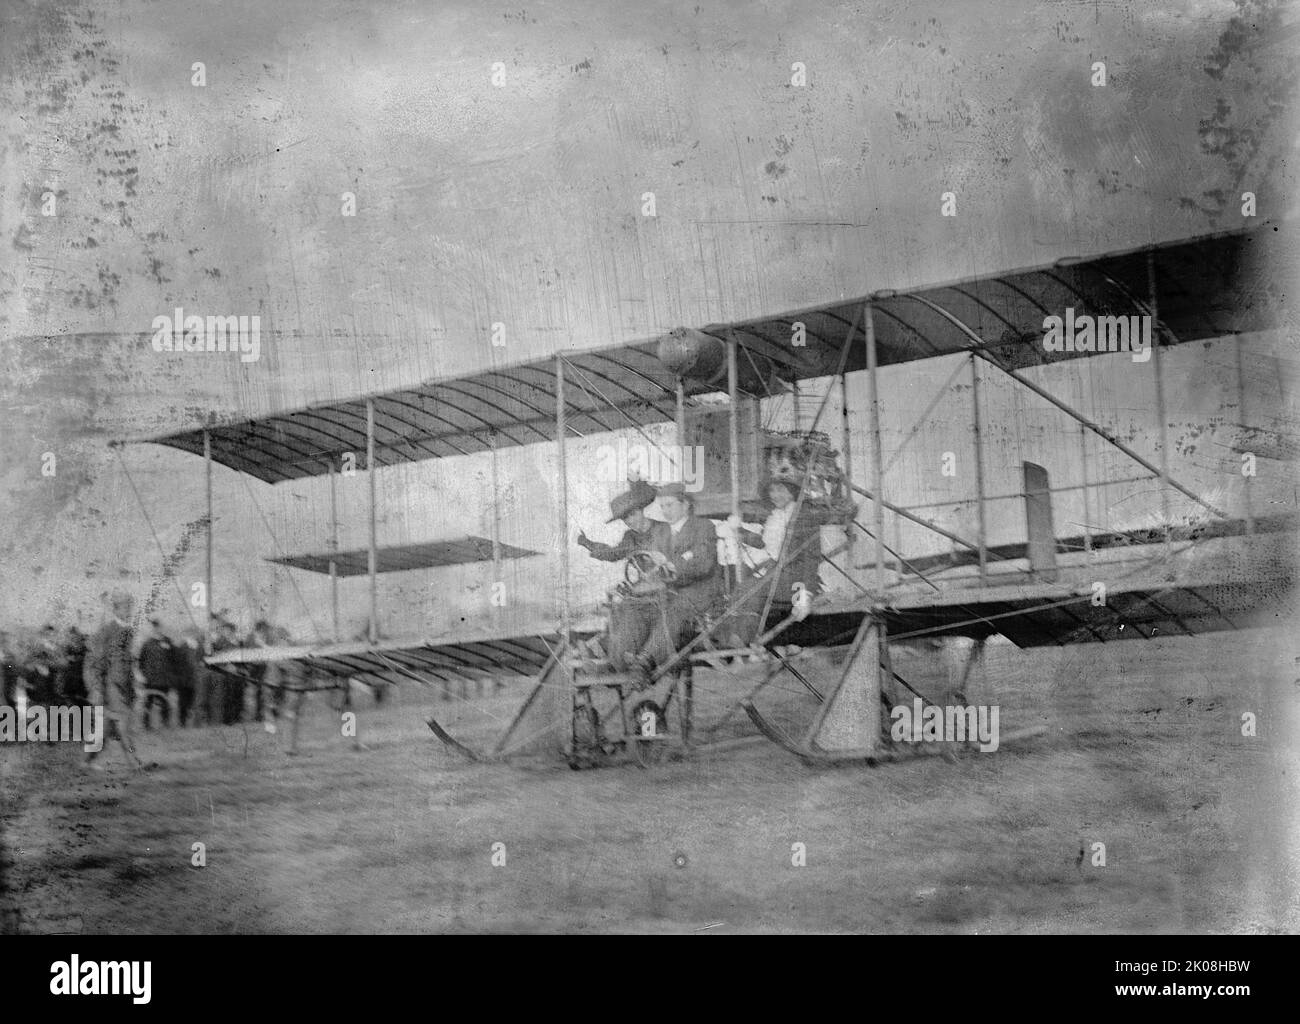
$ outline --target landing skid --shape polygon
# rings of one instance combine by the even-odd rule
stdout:
[[[864,715],[861,703],[848,707],[855,717],[882,723],[889,721],[890,701],[882,691],[881,682],[886,679],[928,705],[934,704],[894,671],[882,627],[874,641],[871,634],[877,628],[865,623],[850,652],[839,680],[825,699],[812,686],[807,687],[818,700],[819,711],[807,734],[798,740],[766,718],[753,701],[754,696],[775,678],[775,671],[739,703],[762,737],[797,757],[807,765],[829,765],[858,762],[873,766],[937,754],[952,762],[979,746],[976,740],[922,744],[894,743],[881,723],[877,735],[863,737],[871,741],[856,747],[846,744],[828,748],[824,743],[845,736],[843,728],[828,729],[827,724],[834,721],[835,710],[831,704],[842,696],[857,673],[859,699],[875,697],[879,708],[879,716]],[[948,693],[951,698],[963,705],[969,703],[964,693],[972,681],[972,670],[983,662],[984,646],[979,641],[966,658],[958,685]],[[1031,726],[1000,733],[999,744],[1019,741],[1043,735],[1049,731],[1046,726]],[[786,670],[795,671],[788,665],[782,665]]]
[[[558,678],[564,678],[561,654],[553,652],[536,679],[527,697],[491,751],[486,753],[478,751],[452,736],[434,715],[425,720],[429,728],[448,748],[475,763],[497,763],[505,761],[510,755],[529,743],[543,739],[558,728],[558,723],[551,721],[554,715],[553,700],[547,701],[553,694]],[[531,734],[520,735],[527,721],[535,727]],[[541,719],[541,727],[537,728],[535,719]]]
[[[762,714],[750,699],[746,698],[741,701],[741,706],[762,736],[810,765],[820,765],[860,761],[872,766],[882,759],[882,752],[872,748],[857,750],[846,750],[826,751],[815,749],[810,745],[802,745],[791,738],[787,733],[770,723]]]
[[[495,760],[492,756],[480,754],[451,736],[443,726],[437,722],[436,717],[430,716],[426,721],[427,725],[446,746],[475,763],[482,763]]]
[[[760,684],[740,701],[740,705],[761,735],[807,764],[823,764],[858,761],[874,762],[880,741],[880,700],[882,671],[888,671],[880,662],[888,657],[882,622],[869,615],[863,618],[835,681],[825,693],[791,664],[787,656],[774,652],[778,663]],[[768,720],[756,706],[754,699],[760,691],[773,682],[783,672],[790,672],[818,702],[818,711],[804,736],[798,741]]]

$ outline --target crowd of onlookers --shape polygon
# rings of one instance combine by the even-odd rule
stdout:
[[[206,666],[204,635],[199,628],[170,629],[157,617],[147,617],[138,627],[131,621],[124,622],[123,667],[120,684],[123,700],[148,729],[160,726],[195,726],[269,720],[286,708],[286,693],[300,684],[292,664],[249,664],[239,666],[238,675]],[[63,706],[96,703],[94,682],[97,638],[102,645],[103,629],[89,636],[75,626],[61,628],[48,624],[36,630],[23,629],[0,632],[0,705],[17,706],[21,701],[31,705]],[[233,648],[265,646],[287,643],[290,637],[282,630],[262,620],[244,637],[224,615],[214,619],[212,648],[214,653]]]

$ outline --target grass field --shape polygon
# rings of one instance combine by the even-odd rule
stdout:
[[[362,751],[353,751],[323,699],[310,706],[299,757],[286,756],[283,737],[249,726],[145,734],[138,745],[151,771],[90,774],[78,769],[79,748],[14,744],[0,751],[2,923],[10,932],[728,932],[1260,932],[1300,930],[1300,694],[1294,634],[1278,629],[1026,652],[998,646],[968,697],[1002,707],[1002,731],[1043,722],[1047,735],[952,763],[930,756],[881,767],[810,768],[765,742],[643,769],[631,764],[575,774],[562,765],[520,767],[469,764],[441,746],[422,719],[458,706],[411,686],[393,702],[359,711]],[[519,684],[489,700],[493,714],[505,715],[523,693]],[[1257,737],[1242,736],[1242,713],[1257,715]],[[793,843],[806,844],[806,866],[792,866]],[[191,866],[194,843],[205,844],[206,867]],[[1093,866],[1093,843],[1105,843],[1105,866]],[[494,843],[504,843],[505,865],[491,863]]]

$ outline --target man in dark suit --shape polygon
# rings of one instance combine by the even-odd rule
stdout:
[[[245,716],[245,699],[246,677],[214,672],[209,678],[210,692],[209,700],[218,702],[219,710],[216,717],[221,724],[237,724],[243,721]],[[223,613],[218,612],[212,648],[214,654],[241,646],[235,624]]]
[[[75,624],[68,629],[63,644],[63,657],[60,669],[58,686],[62,701],[69,704],[85,704],[87,697],[84,680],[84,666],[87,650],[87,638]]]
[[[138,668],[144,679],[145,694],[143,708],[143,726],[146,731],[152,728],[153,710],[155,706],[160,709],[160,719],[163,726],[170,725],[171,694],[175,687],[175,653],[174,644],[164,630],[160,618],[152,617],[147,620],[146,636],[138,655]]]
[[[183,634],[180,643],[173,647],[173,676],[175,681],[178,700],[178,726],[195,726],[205,707],[207,690],[205,674],[208,670],[203,662],[202,637],[197,628],[189,628]]]
[[[650,550],[662,555],[664,586],[658,595],[630,603],[627,613],[611,624],[611,647],[624,652],[625,666],[639,672],[646,683],[656,668],[667,662],[682,643],[695,632],[703,615],[718,606],[723,598],[723,582],[717,558],[717,532],[712,521],[693,515],[693,504],[683,485],[678,482],[659,489],[659,507],[665,521],[650,523]]]

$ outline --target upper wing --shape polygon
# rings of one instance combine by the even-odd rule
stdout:
[[[213,460],[270,482],[328,473],[349,452],[364,469],[369,405],[373,406],[375,465],[381,466],[557,439],[558,367],[563,362],[565,431],[575,436],[673,420],[678,374],[658,357],[687,335],[708,345],[734,338],[741,350],[744,389],[761,396],[771,383],[829,376],[842,367],[849,372],[865,368],[861,313],[870,298],[879,362],[884,365],[956,353],[981,344],[1012,366],[1077,357],[1079,353],[1045,353],[1041,344],[1044,319],[1073,307],[1077,315],[1147,315],[1154,287],[1164,346],[1261,329],[1279,322],[1281,307],[1267,269],[1281,265],[1279,227],[1266,223],[1257,227],[908,290],[883,292],[762,318],[679,331],[637,344],[553,356],[342,402],[328,403],[208,428]],[[203,428],[143,439],[198,454],[204,452]],[[683,382],[688,396],[722,389],[713,353],[713,369]],[[797,323],[802,325],[801,344],[794,344]]]

